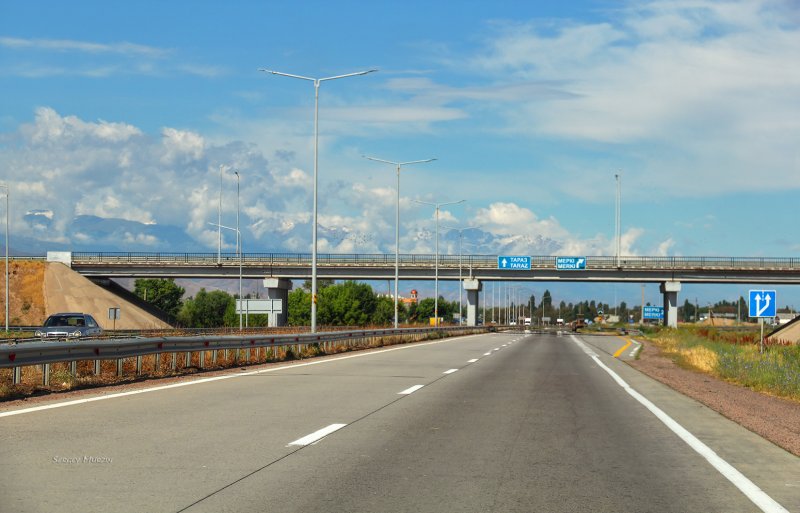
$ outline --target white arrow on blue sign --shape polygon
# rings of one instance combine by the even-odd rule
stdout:
[[[531,256],[498,256],[498,270],[531,270]]]
[[[751,318],[770,317],[775,317],[777,314],[777,299],[775,290],[749,290],[749,315]]]
[[[586,270],[586,257],[556,257],[556,270]]]
[[[664,318],[664,308],[656,306],[644,306],[643,311],[643,319],[648,320],[655,320]]]

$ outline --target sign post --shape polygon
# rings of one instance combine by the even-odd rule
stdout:
[[[121,311],[120,307],[109,307],[108,310],[108,317],[112,322],[112,331],[116,331],[115,325],[117,319],[120,319]]]
[[[764,353],[764,319],[777,316],[777,295],[775,290],[749,290],[749,316],[753,318],[758,318],[760,323],[761,330],[760,337],[760,352]]]
[[[643,320],[664,320],[664,308],[656,306],[643,306]]]

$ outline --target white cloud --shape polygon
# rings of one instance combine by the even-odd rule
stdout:
[[[222,225],[236,226],[236,169],[240,174],[241,227],[245,251],[310,251],[311,179],[307,171],[291,165],[285,169],[272,167],[253,146],[238,142],[213,144],[200,134],[168,127],[154,138],[125,123],[91,122],[72,116],[62,116],[51,109],[40,109],[32,123],[20,127],[15,135],[17,143],[0,151],[0,165],[12,171],[9,180],[17,202],[32,211],[48,212],[47,231],[36,229],[36,235],[53,241],[113,244],[181,250],[155,231],[113,227],[110,232],[121,240],[95,239],[89,228],[72,226],[75,216],[87,215],[138,222],[155,230],[168,226],[178,227],[208,250],[216,251],[218,230],[208,224],[217,222],[220,188],[220,163],[222,167]],[[461,205],[445,206],[440,212],[441,252],[457,253],[457,240],[446,226],[479,226],[465,233],[464,252],[539,254],[613,254],[613,244],[601,235],[588,240],[569,232],[553,217],[542,217],[515,202],[497,202],[470,210]],[[320,192],[319,252],[393,253],[394,249],[395,215],[395,191],[390,178],[375,185],[357,181],[330,182]],[[401,252],[432,253],[434,246],[432,208],[413,203],[408,196],[401,196]],[[12,216],[16,231],[43,226],[41,216]],[[623,254],[635,254],[642,229],[630,229],[623,238]],[[236,235],[223,230],[223,251],[233,251]]]
[[[170,51],[154,47],[126,42],[112,43],[101,43],[63,39],[30,39],[6,37],[0,37],[0,46],[12,49],[30,49],[66,52],[82,52],[94,54],[111,53],[121,54],[142,55],[152,57],[163,57]]]
[[[563,93],[561,97],[520,97],[502,109],[508,134],[527,134],[533,138],[553,137],[601,147],[638,167],[628,185],[657,187],[663,194],[688,196],[800,186],[800,152],[796,143],[800,129],[800,102],[796,101],[800,82],[800,29],[789,13],[797,19],[796,6],[790,2],[763,0],[713,1],[708,0],[634,2],[614,13],[614,21],[591,24],[565,22],[500,24],[482,52],[470,60],[471,68],[497,78],[504,75],[551,85]],[[581,181],[590,180],[595,171],[586,169],[575,177]],[[568,157],[561,165],[570,166]],[[568,194],[575,188],[563,187]]]
[[[14,202],[31,210],[50,211],[52,220],[47,233],[38,235],[53,241],[68,241],[75,216],[86,215],[121,219],[152,225],[185,227],[188,234],[212,249],[216,247],[216,232],[206,224],[216,222],[219,191],[219,165],[236,166],[242,177],[241,197],[243,234],[249,238],[263,236],[262,242],[274,248],[282,247],[282,237],[308,225],[301,214],[307,210],[307,177],[302,170],[293,170],[286,176],[272,170],[264,158],[251,146],[242,143],[210,144],[198,133],[166,127],[162,130],[161,137],[145,135],[137,127],[124,123],[86,121],[74,116],[62,116],[49,107],[36,110],[34,121],[19,127],[16,133],[1,135],[5,143],[0,151],[0,165],[9,171],[6,180],[11,186]],[[227,167],[223,177],[223,225],[234,225],[236,213],[236,178]],[[249,231],[248,226],[257,224],[262,217],[268,220],[278,219],[276,230]],[[27,223],[22,212],[12,212],[12,222],[19,234],[24,232]],[[168,242],[131,234],[133,238],[119,241],[143,244],[164,244]],[[71,235],[73,241],[89,241],[90,232],[80,229],[81,235]]]
[[[25,126],[22,131],[35,144],[60,144],[81,139],[98,139],[110,142],[123,142],[133,137],[141,135],[141,131],[137,128],[124,123],[111,123],[101,120],[97,122],[86,122],[74,116],[61,117],[53,108],[41,107],[36,109],[36,119],[34,124]]]
[[[162,141],[165,151],[162,160],[165,162],[171,162],[180,159],[187,160],[198,160],[203,157],[205,147],[205,143],[201,135],[192,132],[167,127],[162,130]]]

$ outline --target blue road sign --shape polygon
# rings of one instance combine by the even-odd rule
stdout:
[[[586,270],[586,257],[556,257],[556,270]]]
[[[749,315],[751,318],[770,317],[775,317],[777,310],[777,299],[775,290],[749,290]]]
[[[503,270],[531,270],[531,256],[498,256],[498,269]]]
[[[664,319],[664,308],[656,306],[644,306],[643,311],[643,319],[648,320],[659,320]]]

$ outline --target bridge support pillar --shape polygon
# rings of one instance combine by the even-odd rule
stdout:
[[[292,288],[292,284],[291,280],[283,278],[265,278],[262,283],[267,290],[267,297],[270,299],[278,299],[282,301],[282,313],[273,314],[269,314],[268,319],[268,323],[269,327],[279,327],[288,325],[288,293]]]
[[[482,288],[482,283],[476,279],[466,279],[464,282],[464,288],[467,292],[467,326],[476,326],[477,324],[479,308],[479,293]]]
[[[662,283],[660,287],[660,291],[663,295],[664,319],[664,325],[673,328],[677,328],[678,322],[678,293],[681,289],[681,283],[677,281],[668,281]]]

